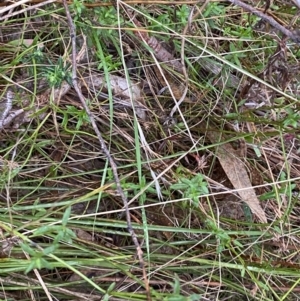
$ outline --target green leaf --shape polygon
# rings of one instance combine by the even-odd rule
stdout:
[[[35,268],[41,269],[43,266],[42,267],[42,262],[41,258],[35,258],[33,259],[34,261]]]
[[[33,261],[31,261],[25,271],[25,274],[29,273],[29,272],[35,268],[35,262]]]
[[[172,184],[170,187],[170,189],[177,190],[185,190],[189,188],[189,185],[181,183],[176,183],[178,184]]]
[[[53,242],[54,244],[58,244],[62,239],[63,241],[64,235],[64,233],[63,228],[62,231],[61,229],[55,237]]]
[[[112,292],[116,285],[116,283],[114,282],[112,283],[111,283],[107,290],[108,293]]]
[[[67,225],[68,220],[70,216],[71,210],[71,206],[69,206],[66,210],[63,216],[62,221],[62,225],[65,226]]]
[[[245,272],[246,272],[245,268],[242,268],[241,271],[241,277],[244,277],[245,276]]]
[[[242,244],[237,240],[233,240],[233,244],[236,246],[241,247],[239,248],[243,248],[243,244]]]
[[[108,301],[110,297],[110,295],[109,294],[105,294],[102,300],[104,301]]]
[[[40,259],[41,263],[41,266],[42,268],[53,269],[53,265],[48,261],[44,258],[42,258]]]
[[[189,179],[185,178],[181,178],[180,181],[181,182],[188,185],[189,187],[193,182]]]
[[[48,255],[54,253],[54,252],[58,247],[58,245],[56,244],[51,244],[50,246],[44,249],[43,249],[42,253],[45,255]]]
[[[20,245],[23,251],[27,253],[32,256],[36,256],[37,252],[28,245],[24,243],[21,243]]]
[[[63,240],[68,243],[70,244],[72,243],[72,239],[75,239],[76,238],[76,234],[70,229],[66,229],[65,234],[62,240]]]
[[[173,287],[174,294],[180,294],[180,283],[177,277],[175,277],[175,281]]]
[[[33,233],[32,237],[39,236],[43,235],[50,232],[50,231],[52,232],[54,230],[55,226],[54,227],[53,225],[51,229],[48,225],[44,225],[46,226],[43,226],[39,228]]]

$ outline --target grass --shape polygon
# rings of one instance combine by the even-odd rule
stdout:
[[[162,64],[151,54],[151,50],[136,37],[136,26],[121,5],[117,14],[115,8],[102,2],[93,7],[76,0],[69,6],[77,29],[77,51],[84,50],[85,54],[78,64],[78,75],[86,100],[117,166],[121,184],[129,202],[132,225],[142,246],[152,300],[176,301],[187,300],[299,300],[299,154],[298,115],[299,46],[289,40],[279,43],[280,34],[269,28],[257,30],[259,19],[226,2],[199,3],[196,8],[192,4],[144,3],[126,5],[142,25],[144,30],[167,45],[176,58],[184,57],[188,77],[186,98],[170,119],[170,113],[186,87],[186,77],[166,64]],[[112,170],[102,151],[96,136],[73,88],[61,97],[57,97],[60,87],[71,80],[70,37],[64,10],[60,3],[51,3],[31,11],[29,4],[0,15],[1,29],[0,57],[1,115],[7,104],[7,88],[15,93],[11,112],[24,109],[23,113],[1,131],[1,169],[0,220],[1,238],[0,279],[1,283],[0,300],[147,300],[146,285],[126,223],[122,201],[117,192]],[[234,157],[241,160],[269,223],[262,223],[239,197],[238,190],[221,162],[219,148],[231,146]],[[284,24],[289,24],[296,13],[294,6],[275,1],[269,11]],[[118,92],[113,76],[133,87],[137,84],[143,96],[133,103]],[[227,164],[233,163],[232,154],[228,153]],[[12,16],[13,12],[25,8],[24,12]],[[231,170],[239,176],[240,170]],[[82,47],[86,38],[87,48]]]

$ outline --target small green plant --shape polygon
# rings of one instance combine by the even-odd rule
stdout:
[[[214,28],[218,29],[220,28],[220,24],[223,24],[224,22],[224,16],[226,15],[226,11],[225,6],[221,5],[219,4],[221,3],[211,2],[206,6],[205,12],[204,10],[203,17],[207,18],[206,19],[206,21],[211,28],[216,29]],[[214,17],[218,16],[217,17],[217,18]]]
[[[118,16],[114,7],[113,6],[109,7],[98,7],[94,9],[96,19],[99,24],[104,25],[103,29],[100,25],[96,30],[98,38],[103,41],[103,40],[107,39],[111,41],[112,36],[113,37],[117,38],[117,36],[118,32],[114,29],[118,26],[119,21]],[[107,27],[111,27],[111,29],[109,28]]]
[[[285,108],[287,115],[284,119],[283,124],[283,126],[286,128],[290,126],[296,128],[298,127],[298,123],[300,119],[300,116],[298,111],[293,109],[294,108]]]
[[[85,10],[86,9],[84,5],[82,0],[74,0],[71,5],[71,8],[75,11],[76,15],[75,22],[78,17],[81,17],[82,14]]]
[[[126,179],[123,179],[121,182],[122,189],[123,189],[128,196],[129,192],[131,196],[137,195],[146,185],[145,179],[143,179],[144,181],[143,185],[139,184],[141,183],[135,183],[126,181]],[[156,193],[156,191],[153,187],[149,186],[145,191],[149,193]],[[115,186],[116,185],[112,186],[115,187]]]
[[[52,243],[47,247],[43,249],[39,247],[35,248],[32,247],[34,244],[29,245],[29,243],[22,243],[21,246],[24,252],[28,253],[30,256],[30,263],[24,273],[27,273],[33,269],[41,269],[43,268],[52,269],[53,265],[45,258],[50,254],[54,253],[58,248],[61,241],[71,244],[72,243],[72,239],[77,238],[75,234],[71,229],[67,228],[67,224],[71,211],[71,207],[68,207],[65,212],[63,216],[61,225],[46,225],[36,230],[31,238],[44,235],[54,236]]]
[[[166,26],[173,29],[174,25],[172,27],[172,20],[171,22],[170,14],[160,14],[154,19],[156,20],[149,20],[150,24],[149,28],[154,31],[161,32],[167,32]],[[164,26],[161,25],[163,24]]]
[[[241,243],[236,240],[233,240],[224,229],[218,227],[215,223],[215,222],[209,219],[205,221],[209,229],[211,229],[215,236],[218,242],[217,251],[218,255],[219,254],[225,249],[229,247],[231,243],[234,243],[232,244],[239,247],[243,247]]]
[[[191,199],[194,206],[198,206],[199,198],[199,196],[208,194],[209,192],[207,185],[207,183],[202,174],[197,174],[196,176],[191,179],[184,178],[180,178],[178,183],[171,185],[170,189],[177,190],[181,190],[183,193],[185,198],[187,198]]]
[[[72,118],[75,118],[76,124],[75,129],[78,130],[79,130],[81,126],[89,122],[89,118],[86,112],[77,108],[76,107],[71,105],[67,105],[66,107],[67,109],[66,110],[62,110],[63,117],[62,124],[63,128],[68,132],[73,130],[70,129],[70,131],[67,127]]]
[[[177,11],[176,9],[176,16],[179,20],[181,24],[185,25],[187,23],[190,12],[190,9],[188,5],[185,4],[181,6],[180,7]]]
[[[45,76],[49,83],[50,87],[59,87],[62,83],[65,80],[70,83],[71,81],[71,75],[69,71],[68,70],[68,66],[65,66],[62,58],[60,57],[55,65],[52,65],[50,61],[51,67],[46,68],[46,70],[44,73]]]
[[[53,269],[53,265],[47,260],[44,257],[52,253],[57,249],[57,245],[52,245],[42,250],[32,248],[32,247],[27,244],[23,243],[20,244],[22,245],[20,245],[24,252],[28,253],[30,256],[30,262],[26,270],[25,269],[25,273],[27,273],[34,269],[43,269],[41,268]]]
[[[101,23],[99,24],[112,25],[116,25],[118,21],[118,17],[116,13],[116,9],[112,6],[108,7],[97,7],[95,10],[95,14],[98,18],[98,21]]]
[[[25,42],[24,41],[23,47],[26,47],[25,53],[24,57],[22,57],[21,61],[23,64],[32,63],[33,60],[36,63],[43,63],[45,58],[45,56],[43,52],[43,45],[42,43],[38,44],[35,40],[26,40],[26,45]],[[28,43],[32,43],[34,45],[32,45]],[[27,46],[27,44],[28,44],[30,45]]]
[[[104,56],[105,62],[103,62],[101,61],[98,66],[98,70],[103,70],[104,68],[104,64],[106,65],[107,69],[107,71],[115,71],[119,69],[122,64],[122,62],[117,60],[111,55]]]
[[[149,29],[159,32],[168,32],[168,29],[176,30],[178,29],[177,27],[185,26],[187,24],[189,15],[190,14],[190,10],[189,6],[184,4],[184,5],[180,6],[175,12],[175,17],[174,15],[174,11],[170,11],[166,13],[161,12],[153,17],[155,18],[150,17],[148,21],[149,23]]]

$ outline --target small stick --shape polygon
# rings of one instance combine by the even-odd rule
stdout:
[[[125,209],[127,225],[127,229],[137,250],[137,255],[139,260],[140,266],[143,272],[144,278],[146,285],[147,292],[149,295],[149,287],[148,282],[146,276],[145,267],[143,257],[143,253],[141,247],[131,223],[131,218],[129,210],[128,201],[122,188],[118,174],[116,164],[111,155],[99,130],[95,121],[95,119],[86,102],[84,97],[78,84],[77,77],[76,47],[76,33],[75,26],[72,19],[68,6],[67,1],[63,0],[63,4],[66,12],[72,45],[72,83],[75,90],[80,100],[82,105],[86,112],[91,122],[93,128],[96,134],[100,144],[101,148],[110,164],[113,174],[119,195],[120,195]]]
[[[291,31],[280,24],[275,20],[271,17],[265,14],[259,10],[239,0],[227,0],[233,4],[238,6],[252,13],[253,13],[267,22],[275,28],[277,29],[283,34],[288,37],[295,42],[295,43],[300,44],[300,36],[297,31]]]

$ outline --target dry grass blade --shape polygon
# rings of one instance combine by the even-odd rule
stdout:
[[[267,219],[265,213],[261,207],[259,201],[253,188],[246,170],[244,165],[239,158],[235,155],[235,151],[232,146],[228,143],[219,145],[216,154],[222,167],[228,178],[234,187],[238,192],[243,201],[248,205],[251,210],[259,219],[262,223],[267,223]],[[219,137],[217,133],[211,132],[207,132],[208,137],[212,143],[219,143]]]

